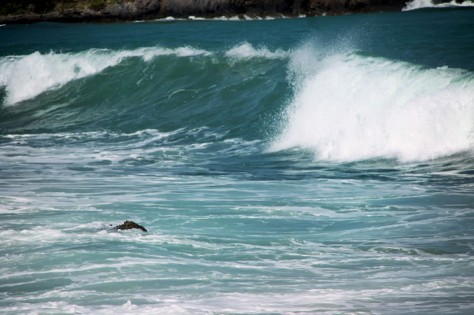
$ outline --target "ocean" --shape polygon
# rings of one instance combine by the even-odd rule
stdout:
[[[0,314],[474,314],[474,31],[474,9],[460,7],[337,16],[251,20],[172,20],[107,24],[56,24],[8,25],[0,27]],[[134,220],[149,231],[112,229],[126,220]]]

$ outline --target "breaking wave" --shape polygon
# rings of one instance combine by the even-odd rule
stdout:
[[[433,159],[473,149],[474,115],[474,74],[460,69],[440,68],[428,69],[412,64],[380,58],[360,56],[356,54],[334,54],[316,62],[307,48],[293,55],[290,65],[290,76],[294,86],[294,95],[285,114],[282,130],[270,146],[270,152],[294,148],[301,148],[312,151],[317,159],[337,161],[349,161],[376,158],[396,158],[402,161],[417,161]]]
[[[10,105],[33,98],[46,91],[58,88],[71,81],[94,75],[99,73],[106,69],[117,65],[127,58],[141,58],[147,62],[159,56],[170,55],[174,55],[178,57],[187,57],[199,55],[209,55],[210,53],[204,50],[197,49],[190,47],[180,47],[175,49],[155,47],[151,47],[132,50],[116,51],[105,49],[93,49],[77,53],[57,53],[51,52],[46,54],[42,54],[38,52],[23,56],[14,56],[4,57],[0,59],[0,86],[4,86],[6,91],[6,104]]]
[[[255,48],[251,44],[247,43],[243,43],[232,48],[226,52],[226,56],[232,58],[244,60],[254,58],[280,59],[288,58],[288,52],[284,51],[280,49],[272,51],[265,47]]]
[[[474,7],[474,2],[468,0],[460,2],[453,0],[449,2],[445,2],[437,3],[433,2],[433,0],[412,0],[414,1],[407,2],[405,7],[402,9],[405,11],[413,10],[417,9],[426,8],[436,8],[457,7]]]
[[[188,46],[175,48],[155,47],[147,47],[130,50],[91,49],[86,51],[75,53],[45,53],[35,52],[29,55],[0,57],[0,87],[4,87],[6,95],[4,101],[5,105],[12,105],[35,97],[47,91],[57,89],[72,81],[99,74],[108,68],[116,66],[126,59],[131,58],[140,58],[145,62],[149,62],[160,56],[174,56],[178,58],[187,58],[197,56],[207,57],[213,55],[224,57],[232,61],[247,60],[255,58],[277,59],[286,58],[287,52],[280,50],[272,51],[265,47],[254,48],[250,43],[242,43],[231,48],[227,51],[221,52],[213,52]]]

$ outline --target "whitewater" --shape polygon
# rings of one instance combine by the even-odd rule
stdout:
[[[415,0],[402,12],[275,20],[172,20],[137,23],[5,25],[0,31],[0,312],[4,314],[317,314],[471,314],[474,310],[474,67],[473,9],[466,5],[439,6]],[[119,231],[112,227],[130,219],[146,227],[147,233],[139,230]]]

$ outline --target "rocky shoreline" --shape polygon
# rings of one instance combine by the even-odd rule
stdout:
[[[0,6],[0,24],[21,24],[41,22],[111,22],[160,19],[168,17],[183,18],[195,17],[206,18],[229,17],[241,17],[260,18],[265,17],[334,15],[355,13],[389,11],[400,10],[404,7],[407,0],[270,0],[48,0],[44,1],[34,0],[4,0]]]

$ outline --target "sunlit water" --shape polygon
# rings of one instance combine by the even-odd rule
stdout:
[[[474,33],[472,8],[418,10],[398,13],[258,21],[179,21],[115,24],[42,24],[1,27],[0,35],[0,311],[7,314],[473,314],[474,308]],[[145,225],[149,232],[112,230],[126,219]]]

